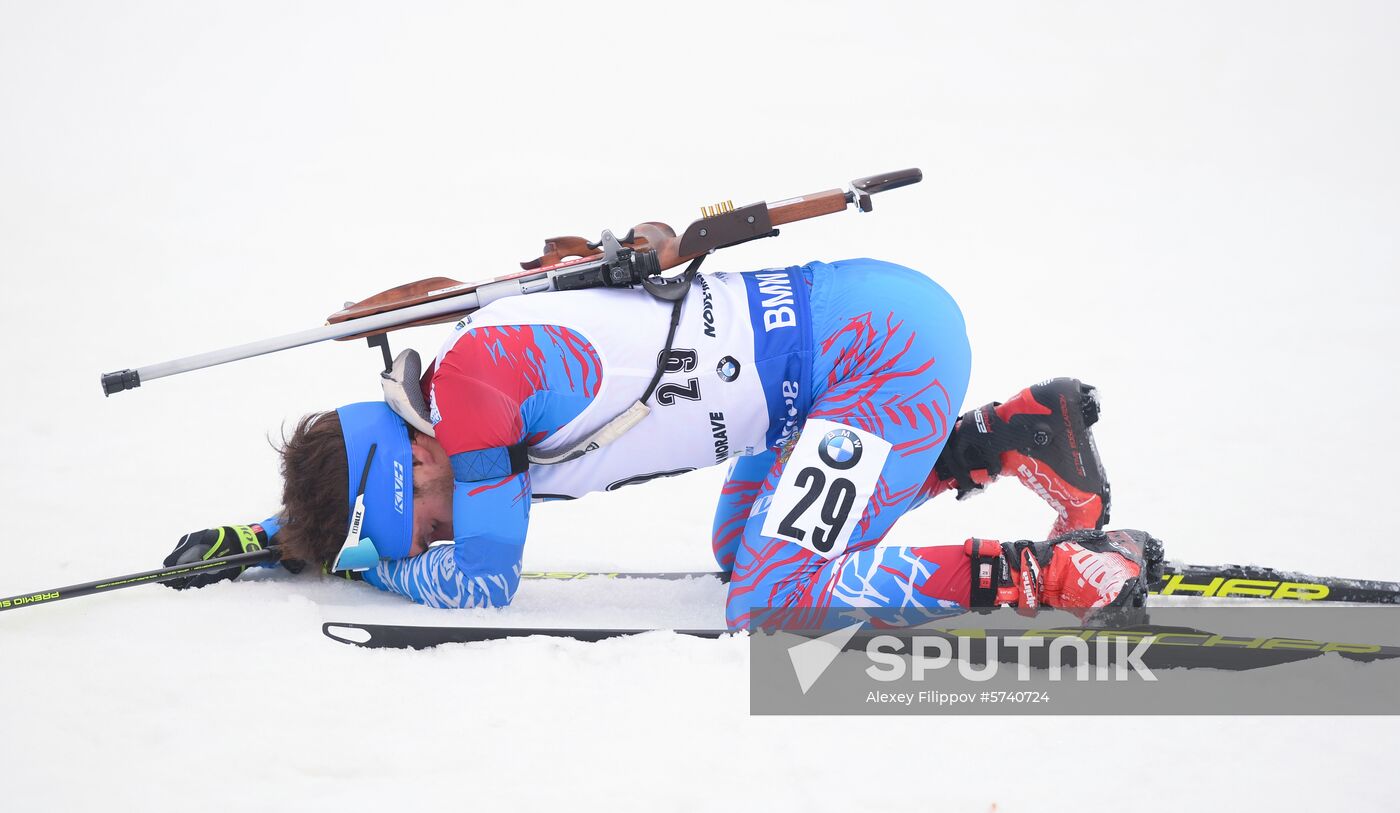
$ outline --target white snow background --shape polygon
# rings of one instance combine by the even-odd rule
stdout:
[[[778,200],[902,166],[921,166],[926,181],[876,198],[873,216],[846,214],[784,226],[783,236],[719,253],[710,271],[873,255],[934,276],[962,302],[975,354],[968,409],[1049,376],[1075,375],[1100,387],[1105,415],[1095,431],[1114,487],[1114,525],[1153,530],[1178,560],[1250,562],[1343,576],[1400,579],[1394,524],[1400,207],[1400,8],[1385,2],[622,3],[92,2],[0,0],[0,322],[6,383],[0,405],[0,596],[154,568],[184,531],[262,518],[276,509],[279,484],[268,438],[301,413],[377,396],[378,356],[361,343],[321,345],[166,379],[104,400],[97,375],[315,326],[343,303],[419,277],[481,278],[510,271],[553,234],[595,235],[655,218],[683,228],[709,202]],[[663,635],[597,644],[528,640],[410,652],[357,650],[321,637],[322,620],[710,626],[722,622],[723,589],[714,584],[526,584],[510,609],[452,614],[414,606],[363,586],[279,576],[178,593],[154,586],[0,614],[0,808],[9,809],[925,810],[1008,811],[1386,807],[1394,803],[1394,718],[750,718],[746,643]],[[709,519],[721,472],[712,470],[569,504],[537,506],[525,561],[528,568],[709,569]],[[1011,482],[964,504],[940,499],[903,520],[891,542],[954,545],[967,536],[1041,537],[1049,510]],[[394,344],[434,352],[442,327],[399,333]]]

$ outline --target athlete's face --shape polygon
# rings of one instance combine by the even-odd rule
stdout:
[[[422,554],[435,541],[454,539],[452,511],[453,475],[448,457],[438,441],[420,433],[414,440],[412,449],[414,458],[413,541],[410,555]]]

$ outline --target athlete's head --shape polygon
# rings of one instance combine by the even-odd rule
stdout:
[[[345,542],[362,480],[364,509],[360,538],[369,541],[380,558],[401,558],[423,552],[431,542],[452,537],[452,472],[448,458],[436,440],[409,427],[384,402],[365,402],[303,417],[281,449],[283,480],[283,527],[276,538],[285,558],[316,564],[331,564]]]

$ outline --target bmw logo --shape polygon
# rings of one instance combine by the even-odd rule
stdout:
[[[738,378],[741,371],[741,366],[739,362],[731,356],[726,356],[720,360],[717,369],[717,373],[720,378],[727,382],[731,382]]]
[[[823,462],[834,469],[841,470],[850,469],[858,463],[863,452],[861,439],[852,430],[843,428],[830,431],[823,437],[818,446],[818,455]]]

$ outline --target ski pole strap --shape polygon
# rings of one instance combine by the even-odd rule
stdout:
[[[572,461],[612,443],[632,429],[649,415],[650,409],[645,403],[651,398],[664,375],[673,346],[686,296],[705,255],[693,260],[682,274],[669,278],[655,276],[642,279],[642,286],[657,299],[671,304],[671,313],[663,349],[658,355],[656,369],[645,391],[637,401],[598,430],[569,447],[551,452],[531,452],[521,444],[467,453],[471,455],[485,455],[484,458],[463,458],[459,469],[456,455],[451,458],[457,482],[472,482],[521,473],[531,465],[556,465]],[[502,458],[502,453],[510,455],[509,467]],[[517,450],[523,455],[523,462],[516,459]]]
[[[680,320],[685,293],[689,291],[691,284],[705,256],[701,255],[691,262],[685,271],[675,279],[671,287],[667,288],[644,285],[650,294],[661,300],[672,302],[672,310],[667,333],[662,352],[658,355],[657,366],[653,376],[639,402],[644,405],[654,393],[664,374],[674,345],[674,341]]]
[[[529,469],[528,446],[523,441],[512,445],[464,452],[451,455],[449,459],[456,481],[466,483],[497,479],[522,473]]]

